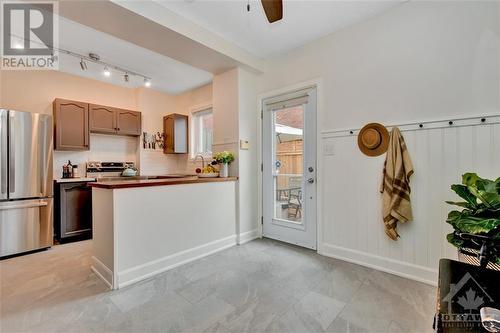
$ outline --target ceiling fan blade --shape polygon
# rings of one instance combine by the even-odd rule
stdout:
[[[270,24],[271,23],[281,20],[283,17],[283,5],[282,0],[261,0],[261,2],[268,20]]]

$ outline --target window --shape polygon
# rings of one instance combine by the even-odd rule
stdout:
[[[200,154],[204,156],[211,156],[212,152],[213,134],[213,115],[212,108],[210,107],[205,109],[198,111],[192,113],[192,120],[191,153],[192,157]]]

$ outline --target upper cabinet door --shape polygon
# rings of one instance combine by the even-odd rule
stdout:
[[[90,131],[98,133],[111,133],[113,134],[117,132],[117,123],[116,118],[117,112],[116,108],[104,106],[91,104],[89,106],[89,113],[90,121],[89,119],[90,127]]]
[[[128,110],[116,109],[117,115],[116,120],[117,118],[117,133],[123,135],[141,136],[141,112],[132,111]]]
[[[89,150],[89,105],[86,103],[79,102],[60,99],[56,99],[53,104],[55,131],[55,150]]]
[[[188,153],[188,116],[179,114],[171,114],[164,117],[163,120],[165,138],[164,141],[164,154],[184,154]]]

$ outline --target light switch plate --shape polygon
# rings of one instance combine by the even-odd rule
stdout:
[[[240,149],[243,150],[248,150],[249,148],[249,141],[247,140],[240,139]]]
[[[328,143],[324,143],[323,148],[323,155],[326,156],[331,156],[335,155],[335,147],[334,143],[330,142],[326,142]]]

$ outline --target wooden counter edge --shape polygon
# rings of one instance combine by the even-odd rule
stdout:
[[[138,187],[165,186],[173,185],[192,184],[204,183],[219,182],[237,181],[239,177],[228,177],[226,178],[209,178],[187,179],[169,179],[147,180],[134,180],[116,181],[94,182],[88,184],[89,186],[98,188],[111,189],[135,188]]]

